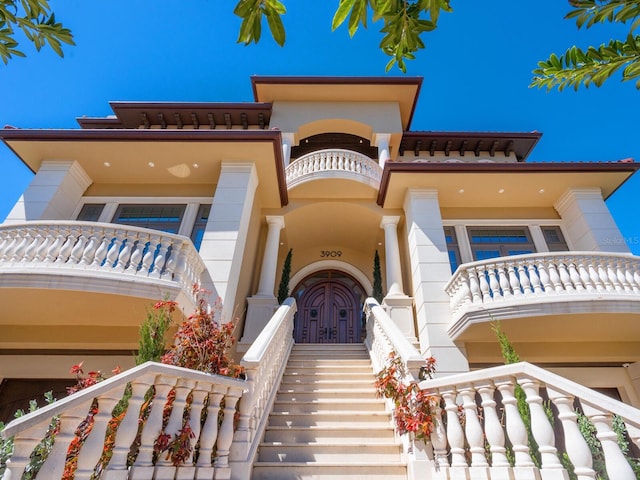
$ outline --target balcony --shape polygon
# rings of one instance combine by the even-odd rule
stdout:
[[[0,290],[19,296],[24,303],[30,292],[58,291],[56,303],[78,297],[69,296],[68,292],[91,292],[95,294],[111,294],[113,299],[125,297],[143,299],[144,303],[161,298],[166,298],[180,302],[184,308],[190,310],[196,305],[192,286],[199,283],[205,267],[189,238],[158,231],[121,225],[77,221],[55,222],[36,221],[23,224],[0,226]],[[31,295],[31,304],[34,298],[43,299]]]
[[[289,190],[307,182],[320,179],[342,179],[355,181],[377,190],[379,188],[382,170],[376,161],[354,151],[339,149],[329,149],[318,151],[302,156],[291,162],[286,171],[286,182]]]
[[[459,267],[445,288],[450,298],[452,317],[448,332],[454,339],[462,341],[483,341],[492,335],[483,324],[495,320],[522,321],[518,325],[515,341],[543,341],[552,330],[555,339],[560,341],[564,338],[574,341],[637,341],[640,337],[640,258],[630,255],[593,252],[557,252],[531,254],[497,258],[464,264]]]

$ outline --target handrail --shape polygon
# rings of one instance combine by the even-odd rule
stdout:
[[[334,177],[338,175],[365,183],[375,188],[379,187],[382,174],[382,169],[377,162],[360,153],[344,149],[326,149],[309,153],[294,160],[288,165],[285,172],[288,189],[315,178],[329,176]]]
[[[245,368],[246,376],[250,389],[240,402],[238,428],[235,434],[231,452],[232,470],[232,478],[245,479],[250,477],[251,469],[256,456],[259,444],[264,434],[271,409],[294,342],[293,337],[293,319],[297,309],[294,298],[288,298],[280,306],[245,354],[240,363]]]
[[[111,459],[102,468],[114,478],[151,478],[157,471],[177,468],[162,454],[154,463],[153,458],[154,447],[161,435],[176,436],[182,428],[184,416],[194,437],[187,440],[193,449],[198,443],[200,455],[194,466],[192,452],[182,468],[189,469],[229,471],[229,452],[232,441],[235,406],[246,390],[247,383],[243,380],[199,372],[184,368],[151,362],[146,363],[76,393],[13,421],[1,432],[4,438],[14,437],[14,450],[3,479],[19,479],[30,461],[30,454],[43,438],[53,418],[59,417],[59,429],[52,449],[41,468],[52,479],[61,478],[65,469],[69,467],[66,460],[69,447],[77,448],[77,467],[74,474],[76,479],[90,478],[101,461],[103,450],[108,447],[105,439],[115,405],[125,400],[125,390],[129,384],[131,390],[122,418],[114,434]],[[146,420],[141,418],[144,399],[151,399],[151,406]],[[126,461],[133,446],[138,446],[134,464],[130,468]],[[163,427],[163,417],[166,410],[171,412],[167,423]],[[201,414],[206,405],[207,417],[203,424]],[[145,424],[139,435],[138,430],[141,421]],[[88,434],[85,428],[92,425]],[[77,433],[84,428],[86,433]],[[122,477],[128,471],[130,476]],[[172,390],[174,399],[170,400]]]
[[[516,458],[514,468],[535,476],[538,468],[543,479],[567,467],[559,452],[566,452],[579,479],[595,478],[590,449],[578,426],[574,403],[578,401],[582,412],[596,427],[609,478],[620,480],[635,480],[635,476],[616,440],[617,436],[612,427],[613,415],[618,415],[625,423],[629,437],[636,445],[640,445],[640,410],[622,403],[539,367],[523,362],[423,381],[419,387],[436,397],[438,404],[444,402],[446,425],[442,421],[440,408],[436,413],[436,427],[431,436],[434,458],[440,468],[449,468],[461,475],[470,468],[480,467],[491,471],[512,469],[506,455],[507,438]],[[536,441],[541,460],[539,468],[534,464],[525,426],[517,405],[516,391],[519,387],[524,391],[530,413],[531,431]],[[547,397],[555,409],[545,406],[543,397]],[[486,441],[491,455],[486,455]],[[547,416],[553,415],[553,423]]]
[[[193,294],[193,285],[200,283],[205,265],[189,238],[146,228],[95,222],[69,221],[34,221],[25,223],[0,226],[0,268],[16,272],[41,268],[51,269],[72,269],[76,272],[91,271],[91,275],[101,274],[106,276],[145,277],[151,281],[179,286],[191,300],[195,301]]]

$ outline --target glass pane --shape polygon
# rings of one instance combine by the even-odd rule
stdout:
[[[199,208],[191,235],[191,239],[196,249],[199,249],[201,244],[206,227],[207,221],[210,213],[211,205],[206,205],[202,204]]]
[[[105,204],[85,204],[78,215],[76,220],[83,221],[90,221],[97,222],[104,208]]]
[[[474,250],[474,255],[477,261],[495,258],[502,256],[500,250]]]
[[[113,223],[122,224],[158,230],[170,233],[178,233],[183,214],[185,209],[185,205],[120,205],[113,219]]]

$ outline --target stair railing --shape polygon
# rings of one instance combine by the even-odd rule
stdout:
[[[50,426],[56,425],[55,441],[35,479],[59,479],[63,477],[88,480],[101,469],[103,479],[112,480],[165,479],[230,478],[229,453],[233,438],[235,406],[246,390],[246,381],[153,362],[147,362],[19,418],[8,424],[2,433],[4,438],[14,438],[14,448],[2,480],[19,480],[31,461],[30,455],[47,435],[51,435]],[[153,451],[161,438],[172,440],[187,428],[191,433],[188,440],[190,453],[177,467],[164,451],[158,455]],[[113,423],[113,410],[119,403],[121,412],[118,423]],[[75,468],[68,458],[68,452],[74,452],[77,462]],[[199,445],[198,459],[194,464],[194,448]],[[203,422],[203,409],[207,414]],[[107,461],[105,454],[112,455]]]
[[[444,412],[437,412],[436,427],[431,436],[434,460],[442,478],[468,478],[473,471],[483,471],[486,478],[508,478],[516,480],[534,478],[565,479],[570,478],[563,469],[572,468],[576,479],[589,480],[598,478],[594,468],[592,453],[578,425],[578,410],[594,425],[609,479],[622,480],[636,480],[636,476],[617,441],[617,435],[612,426],[614,414],[624,421],[630,442],[640,448],[640,410],[625,404],[536,366],[523,362],[515,364],[495,367],[421,382],[420,387],[436,397],[444,406]],[[524,391],[530,412],[532,434],[537,444],[540,457],[540,468],[535,466],[528,443],[527,432],[517,405],[516,392],[518,386]],[[512,453],[510,461],[507,451],[509,447]]]
[[[231,455],[232,469],[232,479],[245,480],[250,478],[252,466],[257,454],[257,450],[264,434],[268,419],[294,342],[293,337],[294,315],[297,309],[295,300],[289,297],[282,304],[242,358],[241,364],[245,369],[249,392],[240,401],[238,427],[235,433]]]

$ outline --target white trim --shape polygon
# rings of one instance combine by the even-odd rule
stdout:
[[[365,290],[365,294],[368,295],[372,292],[373,287],[368,278],[363,272],[352,265],[348,263],[336,260],[322,260],[310,264],[302,268],[291,277],[289,284],[294,288],[304,279],[315,272],[326,270],[338,270],[349,274],[357,280]]]

